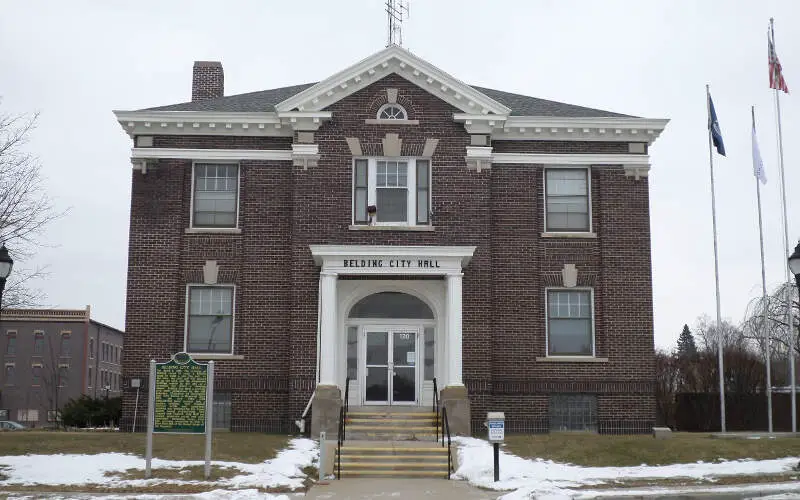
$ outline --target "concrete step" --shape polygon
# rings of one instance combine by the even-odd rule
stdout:
[[[435,417],[411,417],[411,418],[403,416],[355,416],[348,414],[346,421],[348,424],[365,423],[401,423],[406,424],[435,426],[437,421],[436,421]]]
[[[413,444],[413,443],[393,440],[378,442],[374,445],[368,442],[348,443],[344,444],[341,449],[341,457],[336,457],[335,468],[341,463],[341,477],[345,478],[354,477],[406,477],[411,478],[418,477],[448,478],[448,462],[447,449],[434,442]]]
[[[436,465],[437,464],[447,464],[447,455],[433,455],[427,456],[418,454],[402,455],[398,454],[382,456],[370,455],[366,455],[344,454],[343,452],[341,461],[343,466],[346,463],[350,464],[367,463],[420,463]]]
[[[389,477],[396,478],[437,478],[448,479],[449,476],[445,470],[440,471],[438,470],[413,471],[397,470],[369,470],[347,471],[343,469],[340,478],[385,478]]]

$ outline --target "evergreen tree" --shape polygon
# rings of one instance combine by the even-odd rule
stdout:
[[[682,358],[685,357],[694,357],[697,353],[697,348],[692,334],[687,324],[685,324],[682,331],[679,336],[677,346],[678,356]]]

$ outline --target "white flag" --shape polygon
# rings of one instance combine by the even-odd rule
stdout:
[[[766,184],[767,180],[764,167],[763,161],[761,157],[760,150],[758,145],[755,127],[753,127],[752,132],[752,145],[753,167],[755,177],[760,180],[762,184]]]

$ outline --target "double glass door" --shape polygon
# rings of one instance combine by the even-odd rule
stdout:
[[[418,330],[414,328],[365,328],[366,363],[364,391],[364,404],[415,404],[417,400],[417,352]]]

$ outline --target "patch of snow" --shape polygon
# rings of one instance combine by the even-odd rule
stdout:
[[[228,500],[291,500],[287,495],[277,495],[260,492],[256,489],[248,489],[244,490],[216,490],[203,493],[191,494],[165,494],[155,495],[151,494],[121,495],[72,494],[68,497],[64,497],[57,495],[44,497],[48,500],[130,500],[134,498],[137,500],[162,500],[172,498],[179,498],[182,500],[211,500],[215,499]],[[17,496],[13,495],[8,497],[11,500],[33,500],[34,497],[26,495]]]
[[[93,455],[68,454],[46,455],[0,456],[0,466],[7,477],[0,485],[69,485],[96,484],[112,487],[140,487],[155,484],[174,483],[178,484],[205,483],[201,481],[155,479],[129,480],[106,476],[106,473],[121,473],[129,469],[145,470],[145,459],[131,454],[115,453],[104,453]],[[224,493],[231,496],[195,496],[199,498],[219,498],[242,499],[257,498],[280,499],[289,497],[272,495],[266,496],[252,487],[273,488],[282,487],[293,489],[301,488],[306,477],[302,469],[318,462],[318,448],[316,442],[309,439],[291,439],[288,448],[280,451],[275,458],[258,464],[212,461],[212,465],[242,470],[242,474],[206,483],[239,490]],[[175,468],[203,465],[205,461],[180,461],[153,459],[152,469]]]
[[[611,483],[621,480],[671,478],[705,479],[711,476],[724,476],[780,473],[792,470],[798,459],[794,457],[758,461],[749,459],[711,463],[700,461],[694,463],[652,466],[612,467],[584,467],[541,459],[526,459],[500,450],[500,481],[493,482],[493,453],[491,444],[484,440],[465,437],[455,438],[459,445],[459,467],[455,474],[456,478],[465,479],[476,486],[496,490],[516,490],[500,498],[504,500],[517,500],[530,498],[534,495],[538,498],[562,498],[566,495],[573,498],[578,492],[573,488]],[[601,493],[597,491],[593,494],[597,496]]]

